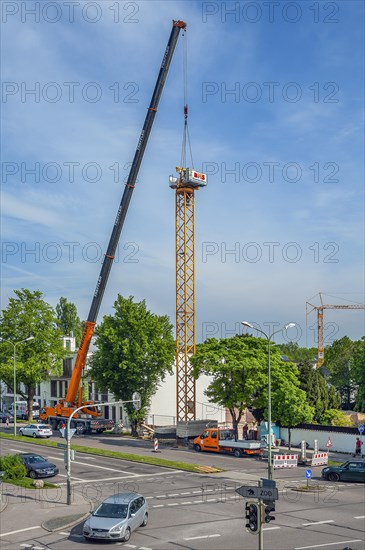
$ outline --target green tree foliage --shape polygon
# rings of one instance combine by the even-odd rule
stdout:
[[[95,343],[97,350],[92,357],[90,376],[94,379],[101,390],[110,390],[117,400],[127,401],[132,399],[132,394],[137,390],[141,395],[141,407],[140,411],[135,411],[132,404],[126,404],[129,418],[132,422],[133,433],[136,433],[137,423],[143,420],[150,406],[150,401],[160,383],[165,377],[167,373],[172,373],[172,368],[175,352],[175,344],[172,332],[173,328],[167,316],[158,316],[147,310],[145,301],[134,302],[133,297],[125,298],[119,295],[114,304],[115,313],[104,317],[103,321],[96,330],[96,339]]]
[[[297,342],[290,342],[285,344],[281,344],[277,346],[281,351],[282,355],[286,355],[290,361],[297,362],[306,362],[315,361],[317,354],[317,348],[300,348]]]
[[[353,355],[354,357],[355,343],[346,336],[341,339],[334,341],[330,347],[326,348],[325,355],[325,364],[330,374],[329,375],[330,382],[334,385],[340,394],[343,408],[347,409],[351,409],[351,402],[354,396],[356,397],[359,388],[357,381],[357,372],[354,366]]]
[[[327,425],[338,426],[349,427],[347,426],[353,427],[353,422],[350,416],[346,415],[343,411],[334,409],[328,409],[323,416],[323,424]]]
[[[4,481],[19,480],[25,478],[27,471],[19,456],[15,455],[10,455],[0,456],[0,470],[4,472]]]
[[[213,378],[206,391],[209,401],[216,403],[229,409],[232,418],[233,426],[237,432],[237,426],[240,421],[245,408],[250,407],[264,411],[264,415],[267,420],[268,388],[268,345],[265,339],[245,335],[218,340],[212,338],[197,346],[196,354],[192,357],[193,373],[197,379],[202,373]],[[281,351],[276,347],[271,347],[271,375],[272,397],[272,421],[280,420],[281,410],[276,396],[280,388],[285,388],[288,400],[297,400],[306,393],[299,391],[298,371],[295,364],[281,361]],[[307,416],[302,417],[298,414],[299,422],[305,420]]]
[[[29,420],[32,420],[32,404],[37,384],[48,379],[50,375],[59,375],[62,371],[62,360],[65,355],[61,338],[62,334],[57,325],[57,320],[53,308],[42,299],[42,294],[39,290],[32,292],[26,289],[14,290],[15,297],[10,298],[8,307],[2,311],[2,316],[0,320],[0,328],[2,341],[0,347],[0,378],[11,388],[13,387],[14,357],[14,346],[16,354],[16,376],[18,384],[24,384],[25,392],[18,385],[18,393],[28,402]],[[32,335],[34,340],[24,343],[20,343]]]
[[[355,410],[358,412],[365,412],[365,336],[361,340],[354,342],[352,365],[353,367],[353,375],[355,383],[357,386],[357,390],[355,404]]]
[[[337,408],[340,404],[340,398],[333,386],[328,386],[322,373],[318,369],[314,368],[312,364],[308,362],[298,363],[300,386],[300,388],[306,392],[308,404],[314,408],[314,414],[313,418],[314,422],[321,423],[325,411],[330,408]]]
[[[67,298],[61,297],[58,304],[56,305],[57,323],[58,326],[61,330],[64,336],[68,336],[71,332],[75,336],[76,342],[77,347],[81,340],[83,325],[78,316],[77,311],[76,305],[72,302],[68,302]]]

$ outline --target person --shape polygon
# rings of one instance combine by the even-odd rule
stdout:
[[[9,426],[9,418],[7,415],[6,420],[6,428],[10,427]]]
[[[355,456],[361,456],[361,447],[363,444],[363,443],[358,436],[356,439],[355,446]]]

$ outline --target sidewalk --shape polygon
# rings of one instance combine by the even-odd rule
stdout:
[[[54,531],[70,527],[80,522],[87,517],[91,509],[91,503],[86,499],[84,495],[74,491],[72,495],[72,504],[67,506],[67,495],[65,486],[52,489],[29,489],[15,486],[4,482],[1,486],[0,513],[1,537],[12,532],[37,526],[49,531]],[[39,511],[42,511],[42,520],[39,519]]]

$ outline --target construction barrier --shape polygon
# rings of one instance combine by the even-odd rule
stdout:
[[[153,452],[160,452],[159,449],[159,442],[157,438],[155,438],[154,441],[154,447]]]
[[[273,455],[273,467],[274,469],[279,468],[286,468],[297,467],[298,463],[298,455]]]
[[[312,467],[315,466],[327,465],[328,463],[328,453],[314,453],[312,457],[311,465]]]

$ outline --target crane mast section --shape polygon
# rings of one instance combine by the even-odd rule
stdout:
[[[162,93],[178,38],[181,29],[186,29],[186,23],[182,21],[173,21],[173,26],[164,55],[154,90],[137,146],[115,221],[94,294],[88,317],[86,322],[76,360],[65,401],[69,403],[74,403],[80,385],[82,374],[101,303],[109,276],[116,250],[124,223],[139,171]]]

